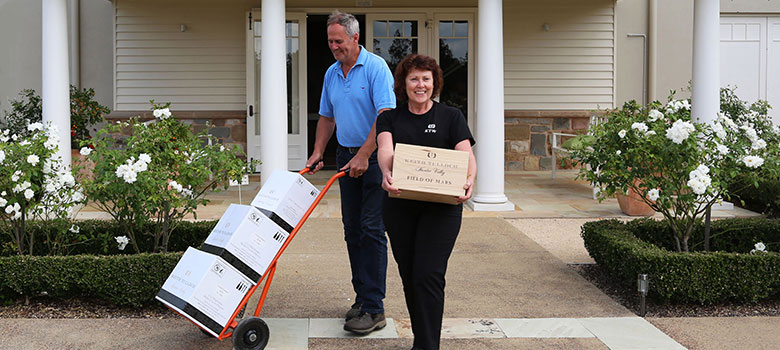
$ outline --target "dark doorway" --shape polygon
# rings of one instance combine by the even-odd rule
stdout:
[[[308,55],[307,64],[308,80],[307,93],[308,99],[307,103],[308,117],[308,155],[313,152],[317,124],[319,117],[319,104],[325,71],[335,60],[327,44],[327,21],[328,15],[311,15],[307,16],[307,51]],[[335,131],[329,142],[323,157],[325,169],[336,169],[336,154],[337,140]],[[365,15],[355,15],[360,25],[360,34],[359,43],[364,46],[365,38]]]

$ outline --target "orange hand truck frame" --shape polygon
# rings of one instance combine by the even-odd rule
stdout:
[[[346,171],[339,171],[332,177],[328,181],[317,197],[305,213],[300,221],[290,233],[288,237],[272,261],[267,271],[261,278],[247,293],[233,313],[227,326],[219,335],[217,339],[222,340],[232,337],[234,349],[241,350],[262,350],[267,346],[270,336],[270,332],[267,325],[259,316],[265,300],[276,269],[277,261],[286,248],[329,189],[336,180],[346,175]],[[239,321],[236,321],[237,316],[242,312],[248,301],[260,284],[265,278],[265,283],[257,307],[252,317],[243,318]],[[310,168],[305,168],[298,172],[302,175],[309,172]],[[211,335],[198,325],[191,321],[205,333]]]

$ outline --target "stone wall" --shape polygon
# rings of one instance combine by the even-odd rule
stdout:
[[[546,110],[542,111],[526,110],[505,110],[505,170],[551,170],[552,164],[551,150],[552,132],[561,132],[575,134],[586,132],[591,112],[587,111],[552,111]],[[565,168],[570,168],[570,164],[566,164]],[[561,168],[559,163],[557,168]]]
[[[243,111],[173,111],[173,116],[184,123],[191,126],[191,130],[196,134],[202,132],[206,127],[207,121],[210,125],[210,133],[217,138],[217,142],[224,145],[227,149],[237,144],[245,153],[247,148],[247,136],[246,113]],[[108,122],[125,121],[132,117],[138,116],[142,121],[154,119],[151,111],[141,111],[137,112],[113,112],[105,118]]]

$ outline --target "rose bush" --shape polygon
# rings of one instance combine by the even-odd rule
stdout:
[[[74,206],[81,203],[84,198],[69,167],[64,165],[61,158],[56,155],[59,141],[56,134],[56,128],[48,122],[46,126],[37,122],[26,125],[26,136],[20,136],[5,128],[0,135],[0,210],[0,218],[11,222],[13,229],[13,243],[18,254],[33,254],[36,240],[33,232],[25,230],[26,222],[33,219],[40,220],[51,220],[57,229],[48,235],[44,241],[52,254],[60,254],[73,242],[71,235],[79,232],[72,222]]]
[[[91,141],[95,149],[83,148],[82,152],[94,165],[93,174],[84,176],[82,180],[88,200],[113,217],[125,231],[115,239],[120,249],[129,243],[136,252],[140,252],[137,241],[147,234],[152,241],[152,252],[166,252],[170,235],[178,223],[188,214],[196,215],[195,208],[208,202],[203,195],[208,191],[218,191],[221,185],[226,190],[230,179],[239,179],[246,171],[247,163],[239,156],[244,154],[237,146],[230,150],[219,144],[207,145],[207,129],[197,135],[193,134],[187,126],[173,117],[168,105],[155,105],[152,101],[155,120],[141,123],[136,117],[127,122],[108,125],[99,131],[97,137]],[[131,135],[125,139],[123,145],[118,145],[113,135],[118,135],[123,128],[131,128]]]
[[[739,102],[743,108],[724,108],[712,124],[702,123],[692,120],[689,100],[674,100],[674,91],[666,103],[655,101],[643,107],[633,101],[625,103],[622,108],[607,111],[608,121],[593,127],[591,146],[572,150],[570,155],[575,162],[590,165],[581,169],[578,177],[600,186],[599,200],[633,189],[656,211],[661,213],[670,226],[677,251],[688,251],[688,240],[695,225],[714,204],[729,198],[729,187],[737,176],[747,176],[753,180],[763,177],[777,177],[780,170],[778,159],[780,147],[778,131],[766,114],[765,104],[758,104],[748,108],[743,102]],[[756,181],[747,181],[752,185]]]

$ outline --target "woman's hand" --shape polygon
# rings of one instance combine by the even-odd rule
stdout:
[[[388,171],[383,173],[382,188],[388,192],[391,196],[396,196],[400,195],[401,191],[397,188],[392,186],[393,182],[392,175],[392,171]]]
[[[469,178],[467,178],[466,182],[463,187],[465,191],[465,195],[456,197],[456,199],[458,203],[462,203],[468,200],[472,197],[473,180],[470,176]]]

